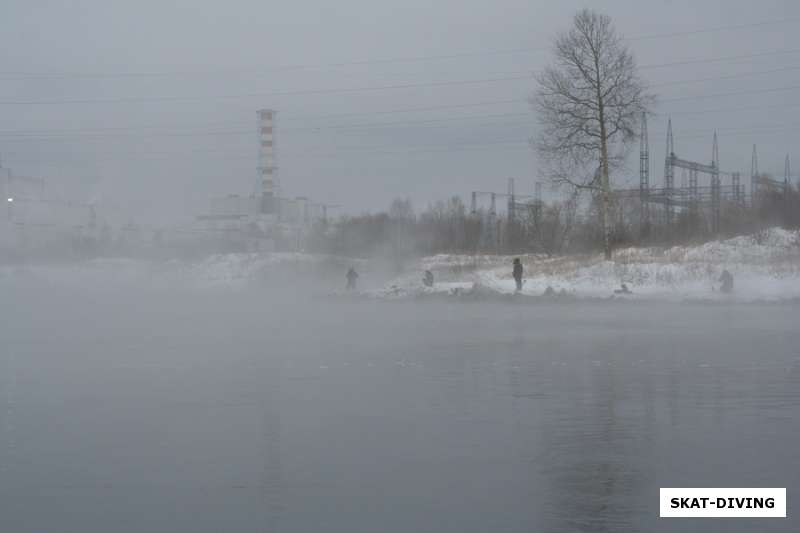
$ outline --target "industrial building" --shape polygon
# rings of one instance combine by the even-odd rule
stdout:
[[[212,199],[208,211],[196,217],[205,231],[218,234],[220,240],[249,251],[270,251],[281,249],[297,251],[303,249],[305,241],[314,222],[326,219],[328,209],[334,206],[314,202],[305,196],[289,197],[284,196],[279,178],[276,154],[276,111],[272,109],[262,109],[257,111],[258,164],[256,170],[256,185],[251,196],[230,195]]]
[[[28,256],[33,251],[40,252],[47,249],[54,254],[72,252],[88,247],[96,239],[98,230],[98,219],[95,205],[68,201],[48,195],[44,178],[16,175],[8,168],[0,168],[0,196],[3,200],[5,211],[0,218],[0,249],[7,258]]]

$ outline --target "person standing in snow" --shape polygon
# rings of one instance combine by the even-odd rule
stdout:
[[[519,292],[522,290],[522,285],[523,267],[519,258],[515,258],[513,264],[513,276],[516,283],[516,291]]]
[[[356,290],[356,282],[359,276],[356,272],[353,267],[350,267],[346,275],[347,283],[346,288],[349,290]]]
[[[424,286],[427,287],[433,287],[434,283],[434,278],[433,274],[430,270],[426,270],[424,274],[423,281]]]
[[[722,284],[719,290],[724,293],[728,293],[732,292],[733,288],[733,277],[731,273],[726,269],[724,269],[718,281]]]

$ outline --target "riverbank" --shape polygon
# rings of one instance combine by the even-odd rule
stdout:
[[[739,301],[771,301],[794,300],[800,298],[800,232],[773,228],[757,234],[716,241],[694,246],[677,246],[669,248],[631,248],[616,250],[613,261],[605,261],[601,254],[557,257],[534,255],[519,255],[524,267],[524,285],[519,294],[523,296],[545,296],[552,288],[551,298],[597,298],[620,297],[632,299]],[[383,298],[423,297],[438,294],[483,294],[510,295],[517,291],[511,275],[511,266],[514,256],[497,256],[437,255],[420,259],[415,266],[377,290],[368,292],[371,296]],[[734,290],[730,295],[719,292],[719,276],[724,268],[734,275]],[[432,270],[437,281],[434,288],[422,287],[421,277],[424,270]],[[623,283],[628,287],[632,294],[615,294]]]
[[[359,273],[359,291],[351,296],[376,299],[413,299],[438,298],[507,299],[517,293],[510,266],[515,256],[442,254],[407,260],[401,268],[382,259],[355,259],[328,255],[297,253],[252,254],[220,254],[193,261],[172,260],[160,262],[126,258],[100,258],[79,263],[0,266],[0,285],[19,287],[72,287],[82,289],[136,286],[150,289],[247,290],[259,287],[342,297],[345,271],[352,265]],[[524,267],[524,286],[517,299],[527,300],[531,298],[555,300],[622,298],[632,300],[769,302],[800,300],[800,232],[773,228],[756,234],[691,246],[664,248],[630,248],[616,250],[613,261],[605,261],[601,254],[550,257],[532,254],[520,256]],[[718,279],[724,268],[734,275],[734,291],[730,294],[720,293]],[[424,270],[434,273],[435,283],[430,289],[422,284]],[[632,294],[614,294],[624,282]]]

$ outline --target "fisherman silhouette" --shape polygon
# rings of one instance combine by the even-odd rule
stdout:
[[[350,267],[346,275],[347,283],[346,288],[349,290],[356,290],[356,282],[359,276],[356,272],[353,267]]]
[[[733,291],[733,286],[734,282],[732,274],[726,269],[724,269],[718,281],[722,283],[720,291],[724,293],[729,293]]]
[[[516,283],[516,291],[519,292],[522,290],[522,285],[523,267],[519,258],[515,258],[513,262],[513,276]]]
[[[625,283],[621,283],[621,288],[614,291],[615,294],[631,294],[633,293],[629,289]]]

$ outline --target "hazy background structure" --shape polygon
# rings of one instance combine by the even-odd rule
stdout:
[[[534,118],[526,100],[533,85],[533,74],[547,63],[552,34],[567,26],[580,1],[541,5],[520,1],[505,2],[503,8],[480,2],[407,2],[401,7],[362,1],[292,5],[263,2],[238,2],[236,8],[204,0],[167,3],[148,1],[113,6],[105,2],[57,3],[6,1],[0,27],[2,64],[0,149],[5,166],[22,175],[45,177],[54,192],[68,192],[76,202],[115,202],[136,217],[171,222],[202,211],[209,198],[249,190],[254,162],[252,147],[253,110],[268,107],[281,110],[281,168],[287,197],[307,196],[342,205],[342,212],[356,213],[385,206],[396,196],[408,196],[417,205],[473,190],[503,190],[507,176],[516,176],[518,193],[532,194],[537,175],[527,140],[535,134]],[[606,2],[602,7],[629,42],[659,104],[650,122],[652,161],[661,161],[668,116],[681,124],[679,154],[692,162],[708,160],[707,140],[717,131],[724,166],[746,172],[753,143],[758,145],[762,172],[781,174],[785,155],[798,145],[795,121],[800,51],[784,39],[798,19],[800,10],[795,2],[633,2]],[[627,174],[611,176],[616,187],[636,187],[635,154]]]

